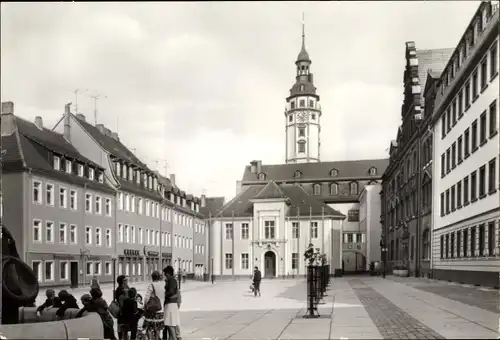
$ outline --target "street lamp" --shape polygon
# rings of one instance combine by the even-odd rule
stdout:
[[[113,296],[116,289],[116,262],[117,258],[115,254],[112,256],[113,270]]]
[[[178,287],[180,291],[181,288],[182,275],[181,272],[181,257],[178,257]]]
[[[212,284],[214,284],[215,278],[214,272],[213,269],[214,263],[214,259],[212,256],[211,261],[211,280]]]

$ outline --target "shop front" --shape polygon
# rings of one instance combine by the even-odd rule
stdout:
[[[125,275],[129,276],[129,281],[133,282],[142,281],[143,279],[142,275],[143,259],[139,250],[133,249],[124,249],[123,254],[119,254],[118,265],[118,275]]]
[[[151,274],[156,270],[160,270],[159,267],[159,252],[157,251],[146,251],[145,249],[146,263],[145,262],[146,270],[145,272],[146,276],[146,280],[148,280]]]
[[[161,267],[162,269],[166,267],[167,266],[172,265],[172,253],[167,253],[163,252],[162,255],[162,265]]]

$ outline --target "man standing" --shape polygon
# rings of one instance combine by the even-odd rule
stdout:
[[[261,273],[257,266],[255,266],[254,271],[253,281],[254,287],[254,296],[257,297],[257,292],[259,297],[261,296],[260,288],[261,280]]]

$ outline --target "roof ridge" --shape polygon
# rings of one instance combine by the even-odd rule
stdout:
[[[24,151],[20,140],[20,133],[17,126],[17,122],[16,124],[16,128],[14,132],[15,133],[16,141],[16,142],[18,145],[19,154],[24,168],[25,166],[26,168],[26,163],[24,155]]]
[[[269,186],[272,184],[274,185],[274,187],[278,189],[280,194],[284,197],[286,197],[286,196],[281,188],[276,183],[274,180],[270,180],[258,193],[255,197],[259,197],[260,196],[262,192],[264,192],[267,188]]]

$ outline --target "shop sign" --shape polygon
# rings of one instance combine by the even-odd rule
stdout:
[[[129,249],[125,249],[124,251],[124,255],[129,256],[138,256],[140,255],[139,250]]]
[[[147,254],[147,256],[153,257],[157,257],[159,254],[159,252],[155,251],[148,251]]]
[[[162,253],[162,257],[169,258],[173,257],[172,256],[172,253]]]

